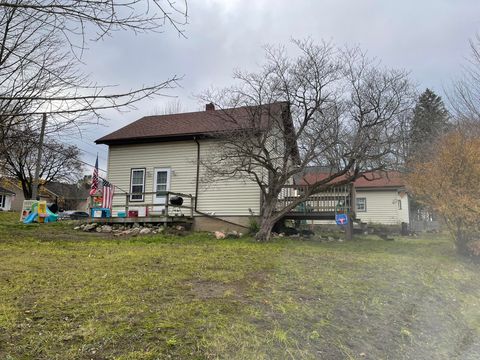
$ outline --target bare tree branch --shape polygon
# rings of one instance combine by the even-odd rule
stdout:
[[[77,50],[83,52],[86,48],[86,34],[93,29],[97,32],[96,40],[117,30],[127,30],[137,32],[157,31],[167,22],[183,35],[180,25],[186,24],[187,14],[187,2],[131,0],[124,1],[102,0],[70,0],[64,1],[54,0],[0,1],[0,145],[10,132],[28,124],[30,129],[34,129],[41,113],[49,113],[49,131],[57,132],[72,128],[80,128],[84,125],[103,120],[103,111],[109,109],[124,111],[132,109],[141,101],[156,96],[165,96],[167,91],[178,84],[181,78],[175,75],[164,81],[127,90],[117,90],[118,86],[107,86],[94,82],[80,70],[81,60]],[[77,36],[81,37],[80,43],[76,43]]]

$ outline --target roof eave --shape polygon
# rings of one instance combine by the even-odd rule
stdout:
[[[392,186],[387,185],[385,186],[355,186],[356,191],[357,190],[372,191],[376,190],[381,191],[391,190],[389,191],[396,190],[406,190],[404,185],[390,185]]]
[[[194,133],[188,133],[173,135],[148,136],[136,137],[132,137],[116,139],[107,139],[101,138],[95,141],[96,144],[115,145],[120,145],[135,144],[146,143],[163,142],[180,141],[197,139],[214,138],[218,138],[225,134],[234,131],[247,130],[249,129],[235,129],[233,130],[228,130],[208,132]]]
[[[189,140],[196,138],[211,136],[213,134],[199,133],[195,133],[191,134],[170,135],[162,136],[154,136],[134,137],[115,139],[105,139],[101,138],[95,141],[96,144],[114,145],[133,144],[143,143],[162,142],[176,141]]]
[[[0,188],[0,194],[5,195],[16,195],[16,193],[7,189],[2,188],[1,190]]]

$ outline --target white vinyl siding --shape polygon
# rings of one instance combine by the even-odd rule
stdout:
[[[397,190],[362,190],[356,189],[356,196],[357,200],[363,198],[365,199],[366,211],[357,211],[357,218],[361,219],[362,222],[371,223],[391,225],[399,224],[402,222],[409,222],[408,215],[408,195],[404,194],[402,198]],[[399,201],[401,201],[401,209],[399,209]]]
[[[145,192],[154,192],[154,168],[171,168],[170,191],[194,195],[195,193],[197,146],[194,140],[169,142],[141,144],[115,145],[109,147],[108,172],[108,181],[127,192],[130,188],[131,169],[145,169]],[[255,182],[239,178],[209,182],[205,176],[205,170],[201,168],[199,189],[198,210],[203,212],[214,213],[218,215],[249,215],[249,208],[257,214],[260,210],[260,189]],[[210,153],[220,151],[219,143],[213,140],[201,140],[201,157],[208,157]],[[114,199],[114,204],[125,204],[125,198],[118,194]],[[152,203],[152,197],[145,196],[144,203]],[[187,199],[185,205],[190,206]]]

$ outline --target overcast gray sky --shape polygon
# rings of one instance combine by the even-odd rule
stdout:
[[[231,84],[232,69],[237,68],[252,70],[263,60],[262,44],[286,44],[293,38],[310,37],[315,40],[325,39],[340,45],[358,45],[387,66],[407,69],[420,90],[428,86],[443,96],[443,90],[459,72],[464,59],[468,54],[468,41],[480,30],[480,0],[474,0],[302,0],[189,0],[189,24],[185,26],[186,39],[182,38],[172,29],[166,27],[164,33],[160,33],[136,36],[130,33],[119,32],[101,42],[92,44],[85,58],[86,68],[96,82],[106,84],[119,84],[121,89],[130,88],[162,81],[174,74],[185,76],[180,88],[169,91],[170,95],[177,96],[185,111],[200,110],[204,104],[199,104],[194,95],[209,87],[221,87]],[[172,99],[158,98],[141,104],[137,110],[121,114],[113,112],[106,114],[110,120],[100,127],[93,127],[85,132],[83,141],[77,143],[85,152],[84,160],[94,163],[94,153],[100,152],[100,167],[106,167],[107,146],[94,146],[92,140],[164,107]]]

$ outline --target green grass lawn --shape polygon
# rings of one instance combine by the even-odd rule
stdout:
[[[456,256],[452,243],[444,235],[413,239],[397,239],[390,243],[376,238],[364,238],[342,243],[322,243],[313,240],[283,239],[260,245],[249,238],[237,240],[216,240],[206,234],[195,234],[183,237],[159,236],[123,238],[73,231],[71,224],[21,225],[16,214],[1,213],[0,221],[0,359],[480,359],[480,267]]]

